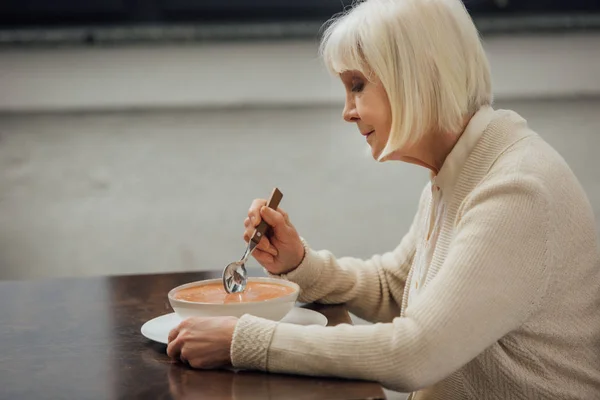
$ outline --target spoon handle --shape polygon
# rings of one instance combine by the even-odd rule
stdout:
[[[265,234],[269,226],[263,219],[256,228],[255,231],[250,240],[257,245]],[[267,203],[267,206],[275,210],[276,210],[283,196],[282,192],[278,188],[274,188],[270,197]]]

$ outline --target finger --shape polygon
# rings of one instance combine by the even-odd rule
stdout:
[[[271,244],[268,238],[263,236],[259,242],[259,243],[256,248],[267,252],[273,255],[273,256],[277,256],[278,252],[276,248]],[[243,235],[243,240],[247,243],[249,242],[251,237],[254,233],[254,228],[251,229],[253,230],[246,230]]]
[[[252,225],[249,217],[248,217],[246,218],[245,218],[244,222],[244,226],[247,230],[249,227],[253,227],[253,225]]]
[[[256,249],[252,254],[253,256],[260,264],[264,266],[269,265],[274,263],[275,259],[271,254],[262,250]]]
[[[264,220],[271,226],[276,236],[277,235],[282,233],[282,229],[286,227],[286,222],[283,215],[279,212],[265,206],[260,209],[261,215]]]
[[[178,336],[179,332],[179,326],[170,331],[168,337],[168,343],[169,343],[174,340]]]
[[[188,349],[187,347],[183,346],[180,351],[179,356],[180,361],[184,363],[189,364],[189,358],[188,360],[189,355]]]
[[[248,242],[256,230],[256,228],[252,225],[245,228],[244,234],[248,236],[248,238],[247,240]]]
[[[252,203],[248,212],[248,216],[250,219],[254,227],[258,225],[260,223],[261,219],[260,211],[261,207],[265,206],[267,202],[266,201],[265,199],[255,199]]]
[[[179,357],[183,344],[183,340],[179,338],[176,338],[176,339],[170,342],[167,347],[167,355],[171,358],[175,359]]]
[[[187,317],[180,322],[177,328],[180,332],[191,325],[196,317]]]
[[[244,232],[243,238],[246,243],[249,243],[250,239],[254,234],[254,232],[257,230],[253,227],[248,227]]]
[[[278,251],[273,245],[270,241],[270,240],[265,237],[263,237],[259,243],[258,247],[257,248],[270,254],[275,257],[278,255]]]
[[[259,242],[256,248],[267,252],[275,256],[279,255],[277,250],[266,236],[263,236]],[[254,235],[255,229],[253,228],[247,228],[243,235],[244,242],[248,243],[251,237]]]
[[[277,257],[279,253],[278,252],[277,248],[275,247],[270,243],[269,242],[269,246],[265,251],[274,257]]]
[[[289,226],[290,222],[290,221],[288,213],[283,209],[278,207],[277,210],[280,214],[281,213],[284,218],[284,220]]]
[[[272,247],[268,238],[264,236],[260,239],[260,240],[256,248],[264,251],[268,251],[269,248]]]

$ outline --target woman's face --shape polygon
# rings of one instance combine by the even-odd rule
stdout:
[[[343,116],[347,122],[356,123],[358,129],[365,138],[371,149],[373,157],[377,159],[384,149],[390,134],[392,120],[391,115],[391,108],[387,94],[379,80],[371,81],[367,80],[363,74],[357,71],[347,71],[339,75],[342,81],[346,90],[346,98]]]

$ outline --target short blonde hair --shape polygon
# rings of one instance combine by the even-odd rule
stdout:
[[[388,141],[379,158],[381,160],[387,155],[408,143],[413,143],[426,133],[434,130],[458,133],[464,124],[464,118],[471,115],[481,107],[492,103],[492,88],[489,64],[476,28],[461,0],[367,0],[356,4],[349,10],[335,16],[327,23],[320,47],[320,53],[329,71],[335,75],[352,70],[358,70],[370,79],[370,73],[375,74],[386,90],[391,106],[392,126]]]

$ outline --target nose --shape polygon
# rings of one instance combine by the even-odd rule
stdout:
[[[343,111],[343,117],[346,122],[356,122],[361,119],[360,118],[358,112],[357,112],[355,103],[352,98],[347,97]]]

